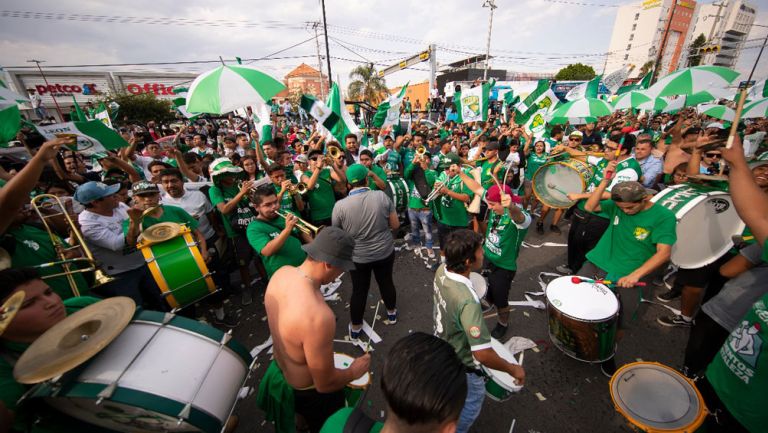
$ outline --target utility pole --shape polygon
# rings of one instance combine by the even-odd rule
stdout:
[[[667,23],[665,29],[660,46],[656,61],[654,66],[651,84],[655,83],[661,68],[661,64],[662,58],[667,40],[671,24],[676,8],[677,4],[677,0],[672,0],[672,8],[667,19]]]
[[[725,4],[724,2],[719,2],[721,3],[717,4],[718,8],[717,14],[715,16],[715,22],[714,22],[707,39],[707,45],[710,46],[714,45],[713,41],[713,37],[718,25],[719,21],[721,17],[721,13],[722,9]],[[703,60],[701,63],[704,64]]]
[[[487,80],[487,75],[489,67],[489,55],[491,39],[493,16],[494,11],[497,7],[495,4],[494,0],[484,0],[483,7],[490,7],[489,22],[487,39],[486,52],[485,67],[484,69],[483,80]]]
[[[316,48],[319,72],[320,76],[319,77],[319,83],[320,99],[324,100],[325,96],[325,92],[322,88],[322,84],[323,80],[322,77],[323,73],[323,69],[320,52],[319,36],[318,33],[319,22],[313,22],[313,28],[315,32]]]
[[[321,0],[322,13],[323,19],[324,34],[326,53],[327,64],[329,84],[329,93],[332,86],[332,76],[330,58],[329,49],[328,34],[326,17],[325,0]]]
[[[35,63],[50,93],[58,114],[59,114],[61,121],[64,121],[64,117],[60,107],[57,101],[53,91],[50,91],[50,86],[44,73],[40,66],[40,64],[44,62],[39,60],[31,59],[26,61],[30,63]]]

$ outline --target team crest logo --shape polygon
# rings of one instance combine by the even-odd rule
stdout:
[[[492,244],[498,244],[500,239],[499,238],[498,234],[494,232],[491,232],[488,236],[488,241]]]
[[[474,338],[479,338],[481,334],[480,328],[477,326],[472,326],[471,328],[470,326],[469,332],[470,336]]]
[[[465,97],[461,99],[462,111],[463,117],[472,118],[480,116],[480,98],[474,95],[470,95]]]
[[[637,240],[641,241],[645,240],[648,236],[650,232],[646,229],[642,227],[636,227],[634,231],[634,236]]]
[[[30,240],[24,240],[23,243],[29,248],[35,251],[38,251],[40,248],[39,244],[37,242]]]
[[[545,97],[538,103],[539,109],[542,109],[550,107],[552,105],[552,101],[549,96]]]
[[[760,323],[755,323],[750,325],[748,321],[743,321],[739,327],[732,332],[730,340],[728,343],[731,350],[738,355],[745,363],[749,364],[752,368],[756,367],[761,350],[763,342],[759,334],[761,327]]]
[[[535,129],[539,127],[544,125],[544,119],[542,115],[538,113],[536,114],[535,114],[532,120],[531,127],[531,129]]]

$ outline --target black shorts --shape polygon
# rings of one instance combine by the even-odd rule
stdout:
[[[243,232],[242,234],[238,234],[233,238],[231,238],[234,251],[234,255],[239,267],[249,266],[255,254],[255,251],[248,241],[246,236]]]
[[[689,286],[701,288],[705,288],[719,277],[719,268],[734,256],[732,253],[728,252],[710,264],[696,269],[687,269],[679,268],[676,274],[675,282],[681,286]]]
[[[516,271],[504,269],[497,266],[490,262],[487,262],[487,267],[490,271],[488,278],[488,288],[486,296],[486,299],[498,309],[508,307],[509,293]]]
[[[308,424],[310,432],[314,433],[318,433],[327,419],[337,411],[345,406],[344,389],[329,393],[320,393],[314,389],[308,390],[294,390],[294,405],[296,413],[302,415]]]

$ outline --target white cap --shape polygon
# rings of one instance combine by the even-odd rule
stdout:
[[[583,133],[581,132],[582,131],[576,130],[572,132],[567,136],[570,137],[583,137]]]
[[[713,122],[709,124],[708,124],[705,129],[714,128],[721,129],[725,129],[723,124],[719,122]]]

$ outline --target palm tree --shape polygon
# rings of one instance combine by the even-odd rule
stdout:
[[[379,76],[372,64],[361,65],[355,68],[350,72],[349,77],[352,81],[349,85],[348,89],[348,93],[351,98],[368,102],[374,107],[388,95],[388,90],[384,79]]]

